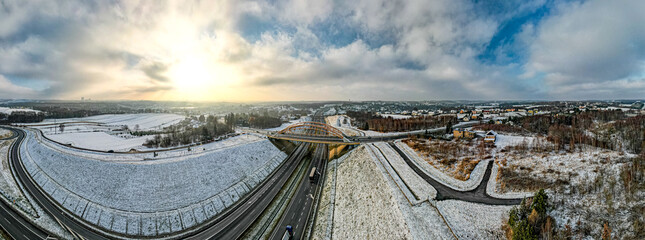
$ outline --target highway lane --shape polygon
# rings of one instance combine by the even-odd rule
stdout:
[[[486,187],[491,175],[493,160],[488,163],[487,168],[481,181],[475,189],[468,191],[459,191],[442,184],[437,181],[428,175],[422,170],[397,146],[391,142],[388,144],[398,153],[414,172],[435,188],[437,192],[436,200],[445,200],[452,199],[485,204],[492,205],[517,205],[521,203],[522,199],[505,199],[495,198],[486,193]]]
[[[226,213],[219,216],[206,225],[205,229],[185,239],[235,239],[241,236],[270,203],[300,162],[308,152],[309,143],[304,143],[299,145],[288,158],[285,163],[266,180],[249,195],[236,203],[235,207],[230,208]],[[63,212],[54,202],[45,195],[27,175],[26,170],[19,159],[19,145],[25,137],[25,133],[21,130],[16,130],[17,136],[16,147],[11,149],[11,160],[18,176],[17,177],[36,201],[49,214],[60,221],[66,226],[82,237],[88,239],[97,239],[124,238],[127,236],[107,236],[103,233],[99,233],[79,222],[68,214]],[[184,234],[176,234],[179,237]]]
[[[3,201],[0,201],[0,226],[14,239],[46,239],[49,235],[38,227],[32,224],[26,220]]]
[[[308,168],[307,174],[300,179],[298,188],[286,208],[280,219],[270,235],[269,239],[281,239],[285,233],[287,225],[291,225],[294,233],[294,239],[303,239],[305,235],[308,221],[310,216],[317,209],[313,209],[317,194],[320,189],[321,182],[326,171],[328,156],[328,144],[315,144],[316,149],[312,155],[312,160]],[[308,175],[313,167],[316,167],[318,176],[312,183]],[[319,111],[314,114],[313,120],[319,122],[324,122],[324,118]]]
[[[220,220],[217,224],[197,234],[187,238],[188,239],[238,239],[255,221],[270,204],[307,153],[310,144],[304,143],[298,146],[294,152],[286,161],[279,170],[260,186],[257,191],[248,201],[244,202],[232,212],[226,215],[224,219]]]
[[[50,235],[37,226],[28,221],[21,215],[4,201],[0,201],[0,225],[12,238],[17,239],[45,239]],[[9,139],[18,137],[18,133],[12,129],[1,127],[13,132],[13,136],[5,139]],[[10,149],[14,147],[18,144],[16,140],[10,147]]]
[[[10,156],[10,160],[15,171],[17,180],[19,180],[27,191],[41,208],[49,215],[61,222],[75,233],[87,239],[109,239],[109,238],[96,232],[85,225],[76,221],[76,220],[68,214],[64,212],[57,206],[37,186],[27,174],[26,170],[20,159],[19,147],[25,137],[25,133],[21,130],[15,130],[18,134],[18,138],[11,149]]]
[[[322,175],[324,173],[327,162],[327,144],[317,144],[312,160],[308,168],[307,174],[300,180],[298,188],[287,206],[285,211],[280,218],[269,239],[281,239],[286,230],[286,226],[289,225],[293,226],[294,239],[304,239],[307,224],[309,217],[314,210],[313,208],[315,197],[321,183]],[[314,167],[316,167],[319,174],[313,183],[308,177],[310,170]]]

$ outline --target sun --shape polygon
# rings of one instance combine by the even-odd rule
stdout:
[[[192,56],[180,60],[176,65],[172,67],[171,74],[174,83],[178,90],[183,92],[188,91],[194,91],[210,87],[216,80],[216,75],[209,67],[205,59],[196,56]]]
[[[193,54],[181,58],[175,62],[169,70],[169,75],[175,88],[173,95],[175,99],[204,101],[207,100],[226,100],[238,93],[236,86],[240,78],[235,68],[224,63],[214,60],[205,54]]]

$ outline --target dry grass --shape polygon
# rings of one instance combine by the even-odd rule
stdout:
[[[467,140],[447,141],[428,139],[420,139],[412,138],[403,141],[425,159],[428,163],[441,170],[450,176],[464,181],[469,179],[471,173],[479,162],[482,160],[493,158],[490,153],[493,147],[489,145],[484,144],[482,140]]]

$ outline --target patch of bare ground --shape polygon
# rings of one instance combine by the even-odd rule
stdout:
[[[476,166],[480,161],[492,158],[491,154],[494,146],[484,143],[482,139],[466,140],[458,140],[448,141],[431,139],[421,139],[413,137],[402,141],[416,152],[426,161],[430,164],[453,178],[464,181],[469,179],[472,172]]]

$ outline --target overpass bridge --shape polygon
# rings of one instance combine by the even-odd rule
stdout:
[[[303,122],[294,124],[282,130],[275,132],[264,132],[265,135],[270,138],[287,140],[292,141],[316,143],[350,145],[357,145],[363,143],[389,141],[406,138],[411,135],[428,134],[439,134],[445,131],[445,127],[439,127],[435,128],[418,130],[407,132],[385,134],[377,136],[348,136],[338,129],[330,125],[319,122]],[[471,122],[465,122],[456,124],[454,127],[467,127],[479,123],[479,121],[473,121]]]
[[[277,132],[269,132],[266,136],[270,138],[294,141],[316,143],[331,144],[354,145],[360,144],[360,142],[351,140],[340,130],[327,124],[319,122],[301,122],[287,127],[284,129]]]

